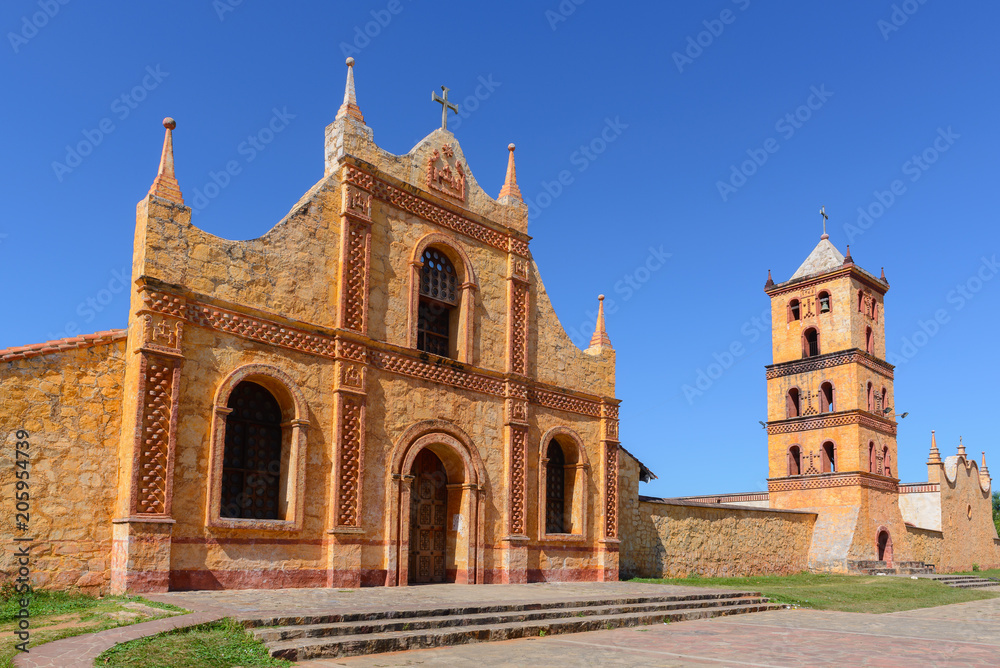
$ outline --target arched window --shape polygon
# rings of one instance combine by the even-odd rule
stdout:
[[[819,313],[831,313],[831,299],[829,291],[822,291],[818,294],[819,308]]]
[[[453,263],[443,252],[433,247],[428,247],[424,252],[421,258],[422,265],[420,279],[417,331],[417,348],[426,352],[444,357],[453,357],[453,312],[458,304],[457,274]]]
[[[857,293],[857,309],[859,313],[864,313],[864,298],[863,291],[859,289]]]
[[[408,335],[408,346],[437,356],[455,359],[461,362],[472,363],[474,314],[476,279],[467,255],[456,241],[443,233],[430,233],[421,238],[414,248],[411,263]]]
[[[584,540],[586,533],[587,476],[588,464],[582,441],[576,433],[565,427],[555,427],[543,435],[539,452],[539,498],[538,509],[539,532],[541,540]]]
[[[869,446],[869,472],[874,473],[876,470],[876,463],[875,446],[874,441],[870,441]]]
[[[865,338],[865,347],[866,351],[870,354],[874,354],[875,345],[874,338],[874,334],[871,327],[866,327]]]
[[[800,303],[798,299],[792,299],[788,305],[788,322],[800,320]]]
[[[801,415],[799,390],[796,388],[791,388],[786,395],[786,417],[789,418],[798,417]]]
[[[832,441],[828,441],[823,444],[822,451],[822,472],[825,473],[836,472],[835,450],[835,446]]]
[[[292,377],[279,368],[266,364],[252,363],[235,368],[216,389],[213,407],[207,481],[208,501],[205,518],[207,526],[238,529],[257,528],[286,531],[301,530],[304,519],[305,493],[306,435],[309,426],[307,401]]]
[[[226,418],[221,491],[220,518],[278,519],[281,511],[282,415],[279,403],[269,391],[257,383],[244,381],[235,386],[226,406],[232,411]]]
[[[879,408],[880,412],[884,415],[887,407],[887,388],[883,387],[880,394]]]
[[[816,328],[810,327],[803,332],[802,341],[803,357],[810,357],[820,355],[819,334]]]
[[[835,412],[834,397],[834,389],[832,383],[828,382],[821,383],[820,392],[820,413]]]
[[[546,452],[546,533],[566,533],[565,526],[566,505],[565,500],[565,457],[562,448],[554,438],[549,443]]]
[[[874,393],[873,386],[871,382],[869,382],[866,387],[866,405],[868,412],[875,412],[874,401]]]
[[[890,455],[888,446],[883,446],[883,475],[888,477],[892,477],[891,465],[890,460]]]
[[[788,476],[801,475],[801,451],[799,445],[794,445],[789,448],[788,455]]]
[[[878,303],[873,297],[871,308],[871,316],[874,322],[878,322]]]

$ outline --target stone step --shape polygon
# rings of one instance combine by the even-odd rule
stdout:
[[[771,603],[758,603],[746,605],[723,605],[681,610],[562,618],[531,623],[518,622],[390,632],[374,634],[368,633],[331,638],[297,639],[268,643],[269,651],[273,657],[296,661],[324,657],[344,657],[452,645],[608,629],[706,618],[778,609],[785,606]]]
[[[474,614],[389,618],[322,624],[309,624],[252,628],[251,632],[260,642],[271,643],[296,639],[385,633],[464,626],[494,625],[508,623],[584,617],[650,613],[716,607],[756,605],[767,603],[767,599],[760,597],[734,597],[726,599],[710,599],[690,601],[652,601],[616,605],[584,606],[573,608],[555,608],[478,613]]]
[[[603,606],[648,603],[719,601],[736,598],[760,597],[760,592],[720,592],[707,590],[701,593],[652,595],[577,600],[573,599],[515,603],[492,603],[433,608],[387,609],[366,610],[350,613],[327,614],[322,613],[291,616],[281,615],[259,616],[237,616],[237,620],[248,629],[266,626],[286,626],[342,623],[375,620],[449,616],[453,615],[464,616],[486,613],[499,613],[520,611],[575,608],[591,606]]]
[[[988,580],[979,580],[975,581],[947,582],[948,585],[955,588],[959,588],[968,589],[968,588],[979,589],[997,588],[1000,587],[1000,582]]]

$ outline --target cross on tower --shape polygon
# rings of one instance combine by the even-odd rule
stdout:
[[[458,106],[448,101],[448,92],[450,89],[442,85],[443,97],[432,91],[432,101],[439,102],[442,106],[442,129],[447,130],[447,112],[450,108],[456,115],[458,111]]]
[[[826,223],[828,219],[828,215],[825,212],[825,206],[822,206],[820,212],[823,219],[823,239],[828,237],[826,230]]]

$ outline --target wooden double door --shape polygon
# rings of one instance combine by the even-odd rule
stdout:
[[[432,452],[425,448],[417,454],[412,467],[413,480],[411,485],[409,557],[409,580],[411,584],[434,583],[446,583],[447,519],[447,477],[442,461]]]

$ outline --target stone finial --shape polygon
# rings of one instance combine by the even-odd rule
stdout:
[[[498,199],[501,203],[507,204],[513,201],[520,202],[524,202],[516,180],[516,173],[514,157],[515,145],[511,142],[508,146],[509,154],[506,175],[504,184],[499,194]]]
[[[887,279],[885,275],[884,267],[882,267],[881,272],[880,280],[885,284],[888,285],[888,283]]]
[[[769,289],[775,285],[771,274],[771,270],[769,268],[768,273],[768,275],[767,280],[765,284],[765,289]]]
[[[599,307],[595,329],[590,342],[590,348],[597,347],[601,348],[605,347],[610,348],[612,347],[610,339],[606,333],[605,324],[605,320],[603,302],[605,297],[603,294],[599,296]]]
[[[355,60],[351,57],[346,58],[346,64],[348,68],[344,99],[342,104],[337,113],[336,120],[350,116],[363,124],[365,123],[362,113],[357,103],[353,70]]]
[[[958,455],[964,458],[967,458],[967,455],[965,447],[962,441],[962,437],[960,435],[960,441],[957,452]]]
[[[184,204],[183,197],[176,179],[174,169],[174,161],[172,139],[172,132],[176,125],[174,118],[167,117],[162,121],[165,128],[165,135],[158,172],[148,193],[160,198],[180,205]]]
[[[940,455],[940,452],[937,445],[935,432],[936,431],[932,430],[932,435],[930,452],[929,459],[927,464],[941,464],[942,462]]]
[[[984,477],[990,480],[990,476],[985,459],[985,451],[981,451],[982,457],[982,462],[979,473],[981,477]]]
[[[850,247],[851,246],[847,245],[846,252],[843,263],[844,266],[853,265],[854,263],[853,259],[850,252]]]

